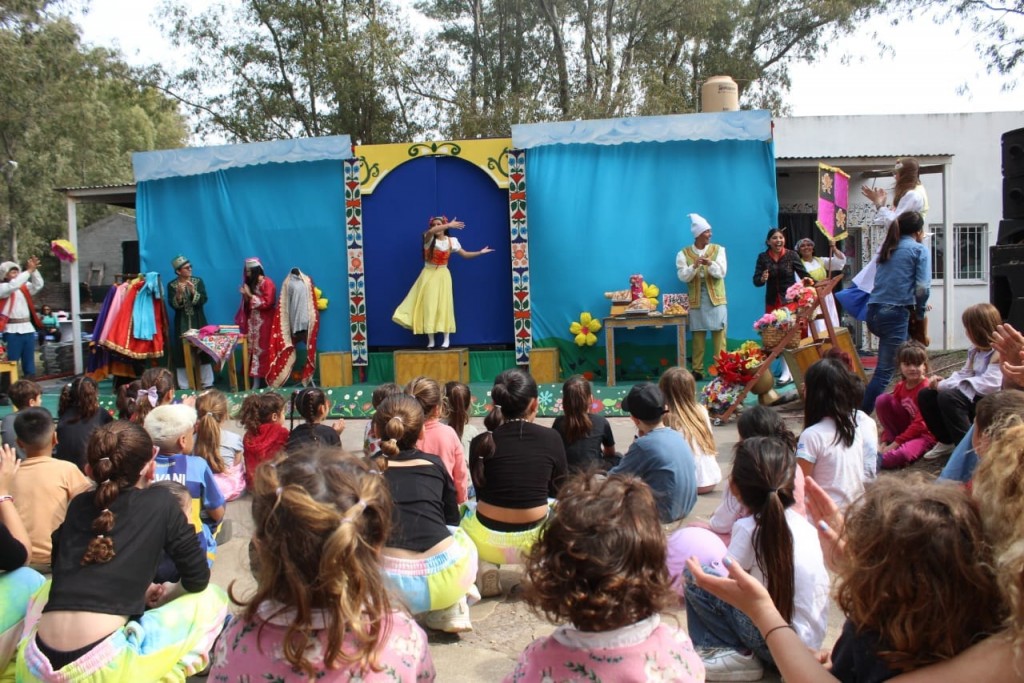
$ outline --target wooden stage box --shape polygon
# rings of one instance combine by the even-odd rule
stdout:
[[[430,377],[442,384],[453,381],[470,384],[469,348],[435,349],[398,350],[393,353],[395,382],[403,386],[417,377],[422,376]]]
[[[558,347],[544,348],[539,348],[533,347],[530,352],[530,373],[538,384],[555,383],[560,382],[560,359]]]
[[[325,387],[348,386],[353,385],[353,371],[350,352],[323,352],[319,354],[320,384]]]

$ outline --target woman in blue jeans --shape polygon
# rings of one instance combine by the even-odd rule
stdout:
[[[868,300],[867,322],[869,331],[879,338],[877,366],[866,389],[861,409],[869,415],[873,412],[876,398],[885,391],[895,371],[897,349],[907,338],[910,315],[915,315],[920,319],[924,317],[930,292],[931,266],[929,250],[920,242],[923,238],[924,222],[920,213],[908,212],[902,214],[891,223],[877,258],[877,267],[873,289]]]

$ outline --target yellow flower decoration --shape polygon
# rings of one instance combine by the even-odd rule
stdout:
[[[318,287],[314,287],[314,292],[316,299],[316,305],[318,310],[321,311],[328,309],[329,300],[322,297],[322,290]]]
[[[574,337],[575,343],[579,346],[592,346],[596,344],[597,339],[596,334],[601,328],[601,323],[588,312],[581,312],[579,321],[574,321],[570,326],[569,331]]]
[[[657,308],[659,293],[660,295],[660,290],[657,285],[645,283],[643,285],[643,295],[650,300],[654,308]]]

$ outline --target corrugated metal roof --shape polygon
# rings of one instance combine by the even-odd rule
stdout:
[[[54,188],[54,190],[80,202],[106,204],[134,209],[136,202],[136,184],[115,184],[78,187]]]

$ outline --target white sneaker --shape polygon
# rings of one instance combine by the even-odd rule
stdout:
[[[480,559],[478,566],[478,572],[475,583],[479,591],[480,596],[486,598],[501,595],[500,575],[498,566],[492,563]]]
[[[464,595],[460,600],[449,608],[428,612],[423,621],[428,628],[449,633],[458,633],[467,632],[472,630],[467,600]]]
[[[955,450],[955,445],[952,444],[936,443],[930,450],[923,455],[923,459],[928,460],[932,460],[940,458],[950,454]]]
[[[734,649],[720,648],[701,650],[701,657],[705,667],[705,680],[711,682],[754,681],[758,681],[764,676],[764,667],[753,653],[744,655]]]

